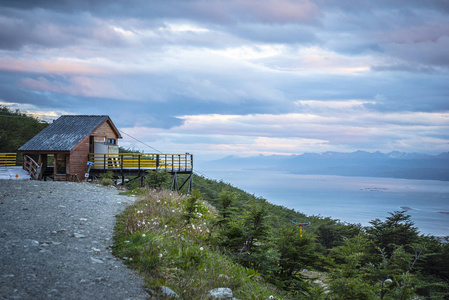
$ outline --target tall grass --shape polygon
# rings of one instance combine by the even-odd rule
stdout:
[[[235,263],[216,248],[209,246],[208,241],[216,235],[215,227],[217,214],[214,207],[203,201],[191,198],[196,196],[194,194],[188,197],[165,190],[159,191],[147,191],[142,198],[118,216],[115,232],[113,253],[124,260],[131,267],[140,271],[150,291],[157,295],[162,286],[167,286],[177,293],[182,299],[207,299],[209,290],[221,287],[227,287],[233,290],[234,296],[240,299],[270,299],[270,295],[277,299],[287,299],[272,286],[266,283],[258,272],[253,269],[243,267]]]

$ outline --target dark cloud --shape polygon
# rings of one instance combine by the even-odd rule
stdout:
[[[0,49],[17,50],[24,46],[30,45],[39,47],[56,48],[94,43],[105,46],[109,46],[122,47],[127,45],[122,35],[113,30],[110,26],[105,26],[97,20],[93,19],[90,15],[86,14],[71,15],[67,14],[53,13],[43,10],[35,11],[15,11],[8,14],[8,11],[3,11],[0,15]]]
[[[124,2],[100,0],[68,0],[62,1],[43,0],[15,1],[7,0],[2,2],[2,6],[24,10],[42,9],[67,13],[75,13],[86,12],[97,16],[119,18],[125,17],[132,18],[177,18],[192,19],[216,23],[230,23],[246,21],[253,22],[253,21],[286,24],[284,23],[309,22],[314,21],[319,14],[319,9],[313,1],[303,0],[279,0],[275,1],[237,0],[222,1],[216,0],[205,1],[199,0],[188,1],[176,0],[159,1],[131,0]]]
[[[325,7],[331,9],[335,9],[344,11],[349,12],[372,11],[381,9],[390,10],[394,9],[397,10],[401,10],[409,8],[420,9],[424,9],[441,10],[449,12],[449,3],[444,0],[431,0],[427,1],[415,0],[397,0],[393,1],[389,0],[379,0],[375,1],[365,0],[341,0],[337,1],[329,0],[316,0],[320,7]]]
[[[268,43],[275,43],[296,44],[294,43],[309,44],[320,43],[320,41],[310,27],[306,26],[291,24],[278,24],[272,25],[261,23],[256,24],[247,23],[243,24],[238,24],[234,27],[232,27],[231,32],[237,36],[239,36],[249,40]]]
[[[394,71],[401,72],[424,73],[430,74],[439,72],[439,69],[434,67],[418,65],[402,64],[394,64],[390,65],[383,65],[371,66],[370,69],[374,71],[391,71],[396,72]]]

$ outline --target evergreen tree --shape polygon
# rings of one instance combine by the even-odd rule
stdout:
[[[394,250],[399,246],[403,246],[406,251],[410,251],[413,244],[419,241],[418,230],[411,220],[411,216],[405,214],[405,211],[396,211],[393,213],[388,213],[391,215],[384,221],[377,219],[370,222],[371,226],[366,228],[366,231],[374,243],[377,248],[384,249],[387,256],[391,256]]]
[[[220,219],[218,220],[218,224],[221,225],[228,223],[232,216],[235,210],[232,206],[233,203],[235,198],[234,194],[231,193],[227,191],[223,191],[219,194],[218,201],[218,208],[220,215]]]
[[[23,145],[43,129],[49,125],[48,123],[20,112],[18,109],[14,111],[4,106],[0,106],[0,153],[15,153]]]

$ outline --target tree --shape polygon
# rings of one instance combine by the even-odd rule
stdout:
[[[160,189],[161,189],[164,183],[166,183],[169,177],[169,173],[165,170],[156,170],[152,171],[149,171],[147,175],[145,176],[146,178],[146,182],[149,188]]]
[[[415,295],[416,285],[417,280],[409,273],[412,257],[404,251],[402,246],[398,246],[393,252],[390,257],[387,257],[384,251],[378,247],[382,260],[378,264],[370,263],[364,268],[362,270],[364,274],[363,277],[368,280],[370,284],[374,287],[380,299],[392,298],[393,299],[400,299],[394,297],[403,297],[411,295]]]
[[[269,227],[267,223],[268,212],[266,208],[266,202],[264,202],[260,205],[253,205],[244,217],[243,222],[243,233],[245,237],[245,242],[241,251],[250,253],[254,251],[253,247],[256,241],[260,243],[266,240],[269,233]]]
[[[186,200],[185,208],[185,212],[184,216],[189,224],[191,220],[196,218],[196,212],[199,206],[199,204],[197,201],[201,198],[201,194],[202,193],[197,190],[193,190],[191,194]]]
[[[350,238],[355,236],[361,232],[360,225],[352,224],[348,224],[342,223],[337,220],[334,220],[328,217],[317,221],[321,223],[315,231],[316,237],[316,241],[321,244],[324,248],[328,250],[335,247],[339,246],[343,244],[343,238]]]
[[[373,288],[363,277],[362,267],[366,264],[367,255],[366,254],[366,250],[370,242],[367,236],[360,234],[355,237],[349,239],[344,237],[344,245],[332,249],[331,254],[339,265],[331,272],[330,287],[330,294],[331,299],[378,299]]]
[[[235,198],[234,194],[231,193],[227,191],[223,191],[219,194],[218,201],[218,209],[221,217],[218,222],[219,225],[225,225],[231,219],[233,212],[234,214],[235,209],[231,208]]]
[[[49,125],[47,122],[29,116],[17,110],[14,111],[4,106],[0,106],[0,153],[12,153],[17,152],[17,150],[29,140],[42,130]]]
[[[292,277],[300,278],[299,273],[302,269],[310,267],[319,266],[321,261],[320,255],[316,248],[316,244],[314,240],[311,236],[304,234],[301,236],[298,228],[291,225],[287,225],[280,229],[277,234],[277,238],[275,240],[275,246],[280,255],[279,262],[280,269],[277,274],[280,278],[285,279]]]
[[[370,222],[371,226],[366,228],[366,231],[375,244],[375,246],[381,249],[385,249],[385,253],[387,256],[391,256],[394,250],[399,246],[403,246],[406,251],[411,250],[411,245],[417,242],[419,237],[418,234],[418,229],[416,228],[411,220],[411,216],[405,214],[405,211],[396,211],[390,214],[383,223],[380,219],[376,219]]]

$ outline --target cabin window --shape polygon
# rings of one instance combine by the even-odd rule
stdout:
[[[116,142],[116,139],[114,138],[108,138],[108,143],[110,144],[114,144],[115,146]]]

